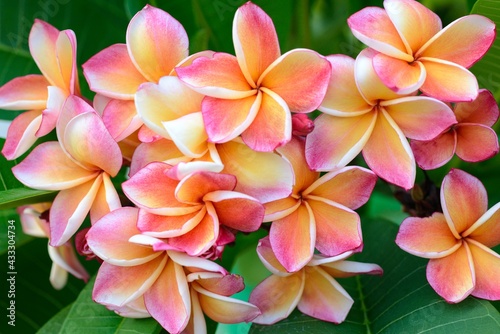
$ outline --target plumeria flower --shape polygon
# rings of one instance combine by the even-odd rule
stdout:
[[[496,35],[495,24],[487,18],[479,15],[469,15],[458,19],[443,29],[441,20],[437,15],[415,0],[384,0],[384,9],[377,7],[367,7],[354,14],[348,19],[348,23],[355,37],[378,52],[373,59],[373,65],[376,73],[386,85],[396,92],[406,94],[420,89],[424,94],[449,102],[474,100],[478,93],[478,84],[474,75],[467,69],[482,57],[493,43]]]
[[[137,227],[139,209],[130,207],[124,207],[111,212],[92,226],[87,235],[88,245],[104,262],[99,269],[94,286],[93,295],[94,300],[123,315],[131,314],[137,316],[143,316],[146,311],[154,318],[170,333],[206,333],[204,314],[220,323],[235,323],[252,320],[261,313],[256,306],[228,297],[244,288],[242,278],[228,273],[224,268],[209,260],[189,256],[173,249],[155,250],[154,245],[161,240],[143,235]]]
[[[67,284],[68,273],[87,282],[89,278],[89,275],[78,259],[74,248],[71,242],[67,242],[58,247],[48,246],[48,253],[53,263],[50,272],[50,281],[53,287],[58,290],[62,289]],[[50,233],[49,222],[43,218],[45,213],[50,209],[52,203],[47,202],[21,206],[16,210],[19,214],[23,232],[27,235],[43,238],[48,238]]]
[[[12,160],[17,158],[26,152],[35,142],[38,138],[46,135],[55,128],[62,105],[66,97],[73,94],[80,95],[80,91],[76,63],[76,38],[73,30],[66,30],[60,31],[46,22],[36,19],[29,34],[29,48],[31,54],[42,74],[34,74],[16,78],[8,82],[0,88],[0,108],[12,110],[29,110],[16,117],[10,125],[2,153],[7,159]]]
[[[122,156],[118,145],[113,139],[105,127],[101,119],[94,109],[79,97],[73,95],[68,97],[62,109],[57,126],[58,142],[51,141],[40,144],[19,164],[15,166],[12,170],[17,179],[27,186],[35,189],[48,190],[60,190],[56,197],[50,210],[50,245],[55,246],[60,246],[67,242],[77,231],[90,210],[90,219],[94,222],[108,212],[119,207],[120,203],[117,192],[110,178],[116,175],[122,166]]]
[[[315,248],[327,256],[335,256],[348,251],[362,250],[362,236],[359,216],[354,210],[366,203],[375,185],[377,178],[374,173],[366,169],[354,166],[346,167],[332,171],[320,177],[320,173],[308,170],[304,154],[304,139],[295,136],[288,144],[277,149],[280,154],[292,164],[295,175],[295,182],[292,192],[288,197],[265,204],[266,212],[265,221],[272,221],[269,234],[270,244],[278,261],[288,272],[294,272],[299,270],[310,261],[313,256]]]
[[[362,263],[344,260],[353,254],[353,251],[345,252],[334,257],[326,257],[316,254],[300,271],[293,273],[288,273],[278,261],[267,236],[259,241],[257,249],[258,255],[262,262],[272,274],[258,285],[251,293],[249,302],[260,308],[262,314],[252,321],[256,323],[270,325],[288,317],[293,310],[297,307],[302,313],[321,320],[339,324],[344,321],[354,302],[349,295],[335,279],[362,274],[380,275],[384,272],[381,267],[375,264]]]
[[[414,255],[430,259],[427,268],[427,279],[432,288],[449,303],[458,303],[470,295],[490,300],[500,300],[500,255],[489,249],[500,244],[500,202],[488,210],[488,202],[486,190],[479,180],[466,172],[456,169],[452,169],[443,181],[440,195],[443,213],[434,213],[431,217],[423,218],[410,217],[403,221],[395,242],[404,250]]]
[[[306,138],[306,156],[308,164],[313,170],[326,171],[344,166],[352,160],[362,151],[364,159],[372,171],[385,180],[406,189],[412,188],[415,182],[416,164],[411,148],[406,137],[418,140],[431,140],[457,121],[449,105],[428,96],[400,95],[387,88],[378,77],[373,67],[373,60],[378,54],[370,49],[364,49],[355,60],[345,55],[333,55],[328,57],[333,69],[332,78],[326,96],[319,109],[324,113],[315,120],[315,128]]]
[[[237,10],[233,23],[233,40],[236,56],[223,53],[216,53],[211,57],[204,57],[194,60],[191,65],[176,69],[179,78],[195,90],[207,96],[203,100],[201,109],[209,141],[216,143],[222,143],[232,140],[241,134],[244,142],[253,149],[259,151],[271,151],[289,141],[291,137],[292,129],[291,112],[306,113],[315,110],[320,104],[326,90],[331,71],[329,63],[321,56],[314,51],[303,49],[296,49],[281,55],[277,35],[271,18],[255,4],[248,2]]]
[[[128,180],[122,184],[122,188],[129,199],[141,209],[138,220],[138,229],[145,235],[162,238],[168,238],[168,244],[189,254],[195,256],[201,255],[215,245],[219,237],[221,226],[245,232],[251,232],[256,230],[260,227],[264,214],[264,208],[258,200],[245,194],[234,191],[236,184],[236,177],[232,175],[201,171],[194,172],[180,179],[176,172],[176,167],[160,162],[154,162],[147,165]]]
[[[490,158],[498,153],[499,149],[498,138],[496,132],[491,128],[497,120],[499,116],[499,109],[495,99],[491,93],[485,89],[481,89],[477,98],[471,102],[462,102],[456,103],[453,109],[458,123],[452,126],[435,138],[429,141],[422,141],[412,140],[410,144],[415,156],[417,164],[424,169],[434,169],[442,166],[452,159],[455,152],[458,157],[465,161],[472,162],[479,162]]]

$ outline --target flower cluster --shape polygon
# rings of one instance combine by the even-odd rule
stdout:
[[[383,274],[378,265],[345,260],[364,248],[360,218],[356,210],[369,200],[378,178],[407,190],[414,187],[418,163],[423,170],[443,166],[456,153],[461,159],[474,162],[490,158],[499,151],[497,136],[491,127],[500,115],[494,97],[480,87],[468,68],[485,54],[495,38],[495,25],[487,18],[476,15],[465,16],[443,28],[439,17],[415,0],[384,0],[384,8],[368,7],[352,15],[347,21],[355,37],[368,46],[355,59],[344,55],[323,56],[310,49],[295,49],[282,53],[271,17],[250,1],[235,11],[232,34],[235,54],[205,51],[189,55],[189,39],[182,25],[165,11],[148,5],[133,17],[126,32],[126,43],[109,46],[83,63],[83,74],[95,96],[92,103],[80,95],[76,56],[76,38],[72,30],[59,31],[44,21],[36,21],[29,36],[30,51],[42,74],[17,78],[0,87],[0,109],[28,110],[12,121],[2,153],[10,160],[27,153],[37,139],[55,130],[57,140],[38,144],[13,170],[15,177],[30,188],[58,191],[53,203],[21,208],[26,232],[49,237],[49,251],[55,263],[53,286],[62,287],[66,270],[82,279],[89,278],[69,245],[76,234],[79,252],[103,260],[94,284],[93,300],[126,317],[154,317],[169,333],[206,332],[204,314],[221,323],[251,322],[269,325],[287,317],[295,307],[307,315],[338,324],[344,321],[354,301],[335,279],[360,274]],[[396,243],[411,254],[431,258],[427,273],[431,286],[449,302],[458,302],[470,294],[481,298],[500,299],[498,283],[500,263],[500,256],[488,249],[500,243],[498,205],[486,212],[486,192],[477,179],[456,169],[445,178],[441,194],[444,214],[404,220]],[[234,243],[238,233],[251,233],[265,226],[270,233],[258,242],[257,255],[272,274],[252,291],[249,303],[230,297],[244,288],[243,279],[217,264],[228,244]],[[120,189],[112,182],[121,171],[128,174]],[[361,152],[368,168],[351,164]],[[309,117],[314,110],[320,110],[318,118]],[[83,222],[90,216],[90,228]]]

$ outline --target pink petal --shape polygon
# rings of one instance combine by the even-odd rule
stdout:
[[[457,122],[451,109],[444,103],[435,99],[423,96],[407,97],[380,103],[402,131],[406,137],[419,140],[428,140],[433,139],[451,126]],[[421,124],[427,124],[423,128]]]
[[[301,299],[297,306],[301,312],[315,318],[325,321],[336,323],[340,323],[344,321],[354,302],[347,292],[343,289],[341,285],[332,278],[324,271],[317,267],[307,267],[306,272],[305,284],[303,294]]]
[[[467,297],[474,289],[476,282],[473,261],[469,247],[466,242],[462,242],[462,247],[446,257],[435,259],[431,259],[427,266],[427,278],[432,288],[443,298],[450,303],[458,303]]]
[[[278,94],[287,104],[291,112],[310,112],[319,107],[325,95],[331,75],[331,65],[326,59],[314,51],[305,49],[296,49],[288,52],[276,60],[265,72],[260,80],[260,85]]]
[[[182,25],[169,14],[163,10],[147,5],[132,18],[128,26],[126,36],[128,50],[131,58],[137,69],[146,77],[148,81],[157,82],[163,76],[169,75],[175,66],[183,59],[188,56],[189,43],[187,34]]]
[[[0,108],[10,110],[44,109],[46,106],[48,94],[47,88],[49,83],[45,77],[41,75],[28,75],[15,78],[0,87]]]
[[[420,61],[424,64],[427,75],[425,82],[420,89],[426,95],[434,97],[445,102],[472,101],[478,96],[478,85],[476,77],[472,73],[462,66],[447,61],[434,58],[422,58]]]
[[[382,275],[384,270],[376,264],[366,263],[342,260],[343,261],[337,261],[321,264],[321,268],[331,276],[335,278],[345,278],[354,276],[359,274]]]
[[[418,57],[428,57],[441,59],[456,63],[466,68],[470,67],[484,55],[493,43],[496,36],[495,25],[489,18],[479,15],[468,15],[458,19],[451,23],[432,38],[418,53]]]
[[[161,326],[171,333],[180,333],[186,327],[190,317],[191,309],[191,302],[189,288],[182,266],[169,259],[164,269],[151,287],[145,292],[144,297],[146,307],[151,316],[159,322]]]
[[[184,67],[177,67],[176,71],[180,79],[187,84],[200,93],[211,97],[227,99],[241,99],[256,94],[246,79],[239,66],[237,58],[231,55],[224,53],[214,53],[211,58],[205,57],[201,57],[194,60],[191,65]]]
[[[435,169],[442,166],[451,160],[455,152],[456,144],[456,131],[447,131],[432,140],[424,141],[412,140],[410,144],[417,163],[419,167],[426,170]]]
[[[476,162],[486,160],[496,155],[499,150],[498,138],[496,132],[489,127],[479,124],[463,125],[459,124],[456,128],[457,138],[457,144],[456,153],[463,161]]]
[[[262,100],[258,112],[252,122],[243,132],[241,136],[244,142],[251,148],[256,151],[270,152],[276,148],[283,145],[291,139],[292,126],[291,121],[291,114],[285,102],[280,96],[275,93],[264,88],[261,88],[262,92]]]
[[[205,200],[204,196],[212,192],[219,190],[233,190],[236,185],[237,179],[232,175],[200,171],[187,176],[180,181],[176,189],[176,198],[180,201],[185,203],[198,204],[203,203]]]
[[[257,306],[262,314],[253,320],[254,323],[270,325],[288,317],[298,304],[303,294],[305,279],[303,270],[298,273],[284,277],[273,275],[267,278],[254,288],[250,295],[249,302]]]
[[[194,272],[210,272],[219,273],[225,275],[229,274],[226,270],[215,262],[208,260],[204,258],[190,256],[183,252],[170,250],[166,252],[173,261],[182,266],[189,269],[189,271]]]
[[[430,217],[422,218],[412,217],[406,218],[401,225],[396,240],[396,244],[405,251],[419,257],[430,258],[441,258],[449,255],[458,249],[462,244],[461,240],[457,240],[449,228],[445,218],[442,213],[435,213]]]
[[[79,185],[70,189],[62,190],[56,197],[50,210],[50,246],[59,246],[65,243],[75,234],[82,224],[90,209],[93,203],[97,193],[102,183],[102,177],[100,176],[93,180]]]
[[[404,188],[409,189],[413,187],[416,175],[416,170],[415,161],[408,142],[401,130],[391,117],[381,108],[378,114],[377,121],[370,138],[363,149],[363,155],[370,169],[380,177],[394,184]]]
[[[426,78],[426,70],[421,62],[417,61],[409,63],[405,60],[394,58],[381,53],[378,53],[373,59],[373,68],[383,83],[390,89],[399,94],[409,94],[418,90],[424,82]]]
[[[471,294],[476,297],[491,300],[500,300],[500,287],[499,283],[500,271],[500,255],[494,252],[480,243],[468,240],[467,243],[470,248],[471,253],[474,264],[474,267],[476,282],[474,289]]]
[[[188,275],[187,278],[188,282],[195,282],[201,286],[202,288],[218,295],[225,296],[230,296],[234,294],[243,290],[245,286],[243,281],[243,277],[233,274],[224,275],[219,273],[215,273],[207,272],[204,277],[201,272],[195,272]]]
[[[192,159],[184,156],[178,149],[173,141],[165,139],[161,139],[150,143],[142,143],[135,149],[130,168],[130,175],[132,176],[149,163],[155,161],[162,161],[172,165],[174,165],[182,161],[188,161]]]
[[[306,157],[309,168],[318,171],[330,171],[330,170],[343,167],[353,160],[361,151],[368,141],[371,135],[377,119],[377,113],[370,112],[363,115],[351,117],[339,117],[323,114],[315,119],[315,128],[306,138]]]
[[[195,227],[196,227],[206,214],[205,208],[198,211],[184,215],[174,216],[162,216],[150,213],[144,210],[140,210],[140,211],[137,223],[137,227],[142,234],[159,238],[170,238],[182,235],[190,231]]]
[[[269,65],[280,56],[280,51],[278,38],[271,18],[258,6],[250,2],[240,6],[236,12],[233,23],[233,40],[237,59],[241,69],[247,80],[254,88],[262,73],[269,67]]]
[[[314,219],[314,215],[308,204],[306,202],[288,216],[273,222],[269,233],[271,246],[276,257],[288,272],[295,272],[303,268],[313,256],[316,240],[316,227]]]
[[[354,36],[362,42],[372,48],[389,56],[412,62],[413,58],[399,34],[386,11],[378,7],[367,7],[348,17],[347,22]]]
[[[129,55],[125,44],[115,44],[99,52],[82,65],[83,71],[91,90],[108,97],[119,99],[132,100],[140,84],[148,80],[136,69]]]
[[[476,123],[491,127],[495,124],[499,116],[499,108],[492,93],[485,89],[480,89],[478,96],[474,101],[470,102],[457,103],[454,110],[458,123]]]
[[[114,139],[118,142],[124,139],[133,133],[144,123],[140,120],[135,107],[134,101],[131,101],[112,99],[105,107],[102,113],[102,119],[106,128]]]
[[[13,160],[18,158],[29,150],[38,138],[36,134],[41,123],[42,117],[40,110],[33,110],[31,111],[27,111],[22,113],[13,120],[9,127],[4,145],[2,149],[2,154],[9,160]]]
[[[313,213],[316,226],[316,249],[321,253],[327,256],[335,256],[351,250],[360,250],[363,245],[361,230],[360,219],[357,213],[348,208],[328,200],[319,198],[313,200],[308,198],[307,201]]]
[[[82,168],[74,163],[64,152],[61,148],[59,142],[47,142],[39,145],[19,164],[15,166],[12,170],[17,179],[27,186],[32,188],[46,190],[60,190],[74,187],[96,178],[98,171],[90,171]]]
[[[244,194],[232,191],[219,190],[209,193],[204,196],[203,200],[209,202],[213,205],[218,217],[219,223],[236,230],[244,232],[252,232],[257,230],[260,226],[263,220],[264,214],[264,207],[256,199]]]
[[[473,176],[463,171],[457,169],[453,169],[444,177],[441,188],[441,203],[444,214],[451,230],[457,239],[460,238],[460,235],[475,223],[487,210],[488,203],[486,190],[480,180]]]
[[[467,240],[473,239],[473,240],[482,244],[488,247],[494,247],[500,244],[500,203],[498,203],[491,208],[478,220],[466,231],[462,233],[463,237],[467,237]]]
[[[286,270],[276,257],[276,256],[272,248],[270,243],[269,236],[267,236],[259,240],[257,247],[257,254],[262,263],[269,271],[275,275],[284,277],[294,275],[287,272]]]

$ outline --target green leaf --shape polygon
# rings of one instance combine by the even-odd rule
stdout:
[[[16,189],[11,189],[0,192],[0,209],[12,208],[27,204],[35,203],[48,202],[53,200],[56,194],[54,191],[36,190],[28,188],[14,188]]]
[[[346,321],[339,325],[323,322],[294,311],[289,318],[271,326],[252,325],[250,333],[323,333],[327,332],[344,333],[457,333],[500,333],[500,314],[490,302],[470,297],[458,304],[453,305],[447,303],[435,293],[426,280],[425,269],[428,260],[416,257],[404,252],[395,245],[394,241],[399,227],[390,222],[382,220],[368,220],[362,225],[365,239],[365,247],[362,253],[356,256],[357,261],[377,263],[385,270],[382,277],[365,275],[347,279],[338,279],[339,283],[345,287],[355,301],[354,305]]]
[[[41,328],[37,332],[37,334],[46,334],[61,333],[61,329],[64,322],[71,309],[72,305],[73,304],[69,304],[60,311],[53,317]]]

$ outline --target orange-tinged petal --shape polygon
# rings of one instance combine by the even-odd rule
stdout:
[[[396,240],[397,245],[407,252],[416,256],[427,258],[441,258],[449,255],[458,249],[462,245],[462,241],[456,238],[450,230],[443,214],[439,213],[435,213],[430,217],[421,218],[413,217],[406,218],[401,225]]]
[[[95,223],[97,221],[105,215],[112,211],[121,207],[120,199],[116,189],[109,176],[106,172],[101,174],[103,181],[98,191],[95,198],[90,211],[90,217],[91,223]]]
[[[93,203],[99,189],[102,183],[102,177],[100,174],[96,179],[87,182],[70,189],[62,190],[56,197],[50,210],[50,246],[59,246],[65,243],[78,231],[89,211]]]
[[[122,306],[139,298],[148,290],[162,272],[168,257],[166,256],[160,256],[148,262],[141,265],[128,267],[117,266],[104,262],[99,269],[94,286],[92,294],[92,299],[96,302],[106,305]]]
[[[384,6],[385,10],[401,36],[403,36],[404,40],[408,45],[413,53],[417,52],[424,44],[442,29],[442,24],[439,16],[417,1],[411,0],[384,0]],[[417,32],[414,27],[420,27]]]
[[[451,109],[444,103],[436,99],[423,96],[418,96],[414,97],[406,97],[389,101],[385,101],[380,103],[402,131],[406,137],[419,140],[431,140],[457,122]],[[423,123],[427,126],[422,126]]]
[[[409,189],[413,187],[416,175],[416,169],[414,157],[409,144],[407,140],[399,127],[383,108],[380,108],[375,126],[370,137],[363,150],[363,155],[370,169],[380,177],[394,184],[404,188]]]
[[[208,138],[205,128],[201,111],[182,116],[177,119],[162,123],[168,135],[174,142],[179,150],[185,155],[189,157],[196,158],[202,157],[208,150],[208,146],[207,142]]]
[[[221,190],[234,190],[237,181],[235,175],[214,173],[212,172],[199,171],[187,176],[180,181],[175,192],[176,198],[180,201],[184,203],[199,204],[204,202],[205,200],[204,196],[214,191]]]
[[[336,116],[356,116],[367,112],[371,110],[372,106],[368,104],[360,93],[356,84],[354,73],[354,68],[355,60],[349,56],[341,55],[331,55],[326,58],[330,62],[332,69],[332,73],[328,87],[321,105],[318,109],[325,113]]]
[[[257,306],[262,314],[253,320],[254,323],[270,325],[288,317],[298,304],[303,294],[305,279],[305,270],[298,273],[284,277],[273,275],[267,278],[255,287],[250,295],[249,302]]]
[[[430,285],[440,296],[450,303],[458,303],[467,297],[474,289],[476,283],[474,265],[470,249],[466,242],[463,242],[461,247],[451,254],[445,257],[436,259],[431,259],[427,266],[426,275]]]
[[[233,40],[236,56],[241,69],[247,80],[254,88],[260,76],[268,67],[268,66],[280,56],[279,42],[274,25],[270,17],[259,7],[251,2],[248,2],[237,9],[233,22]]]
[[[17,179],[27,186],[32,188],[46,190],[59,190],[71,188],[79,185],[95,178],[100,173],[97,171],[89,171],[75,164],[64,152],[58,142],[47,142],[39,145],[19,164],[15,166],[12,170]]]
[[[365,168],[354,166],[348,166],[343,168],[329,172],[321,177],[302,193],[303,197],[308,198],[311,196],[319,197],[333,201],[354,210],[358,208],[367,202],[374,188],[377,178],[373,172]]]
[[[262,263],[269,271],[275,275],[282,276],[287,276],[294,275],[287,272],[286,270],[276,257],[275,253],[272,249],[270,241],[268,236],[267,236],[259,240],[257,247],[257,254]]]
[[[426,78],[426,72],[425,68],[421,62],[417,61],[409,63],[406,61],[391,57],[381,53],[380,53],[373,57],[373,67],[383,84],[398,94],[409,94],[418,90],[424,82]]]
[[[299,207],[302,202],[296,198],[290,196],[290,197],[285,198],[265,203],[265,212],[266,214],[264,218],[264,222],[276,220],[283,218],[289,215]]]
[[[205,316],[199,302],[198,295],[191,285],[190,287],[191,303],[191,312],[190,319],[187,325],[183,331],[183,333],[188,334],[193,334],[200,333],[205,334],[207,333],[207,329]]]
[[[377,112],[371,112],[363,115],[352,117],[339,117],[323,114],[316,118],[314,130],[306,137],[306,157],[308,165],[312,170],[321,171],[329,171],[336,168],[342,168],[354,159],[361,151],[370,138],[377,119]]]
[[[75,33],[71,30],[64,30],[60,32],[56,42],[56,57],[58,68],[51,70],[55,73],[46,73],[46,77],[50,80],[55,77],[58,71],[63,83],[56,85],[68,94],[80,95],[80,91],[78,79],[78,75],[76,61],[76,38]]]
[[[84,75],[88,82],[91,90],[102,95],[118,99],[132,100],[140,84],[147,81],[141,73],[136,68],[129,55],[125,44],[115,44],[99,52],[82,65]]]
[[[386,11],[378,7],[367,7],[348,17],[347,22],[354,36],[362,42],[372,48],[378,51],[393,57],[412,62],[413,58],[399,34]]]
[[[50,85],[43,75],[28,75],[15,78],[0,87],[0,109],[15,110],[44,109],[46,108],[48,94],[47,87]]]
[[[316,226],[316,249],[321,253],[327,256],[335,256],[348,251],[361,249],[363,245],[359,215],[348,208],[334,202],[320,198],[308,198],[307,201],[313,213]]]
[[[340,323],[344,321],[354,302],[353,300],[340,284],[319,267],[307,267],[305,271],[306,273],[304,290],[300,301],[297,306],[301,312],[315,318],[325,321],[336,323]]]
[[[500,244],[500,203],[498,203],[491,208],[478,220],[466,231],[462,235],[463,237],[467,237],[467,240],[471,239],[484,245],[488,247],[494,247]]]
[[[294,177],[293,170],[289,163],[277,154],[270,152],[256,152],[240,141],[236,140],[216,146],[224,167],[223,173],[235,175],[238,181],[235,190],[253,197],[264,203],[287,197],[291,194]]]
[[[130,168],[130,176],[134,175],[137,172],[151,162],[157,161],[161,161],[171,165],[175,165],[182,161],[189,161],[192,159],[184,156],[178,149],[173,141],[165,139],[160,139],[149,143],[142,143],[135,149]]]
[[[423,64],[426,70],[427,75],[424,83],[420,89],[426,95],[434,97],[445,102],[472,101],[478,96],[478,85],[476,77],[469,71],[465,68],[461,66],[451,62],[434,58],[421,58],[420,60]]]
[[[500,255],[496,253],[487,247],[473,240],[467,239],[467,243],[470,249],[474,265],[476,283],[474,289],[471,294],[476,297],[491,300],[500,300]]]
[[[469,68],[485,54],[492,44],[496,36],[495,25],[490,19],[480,15],[468,15],[458,19],[451,23],[432,38],[418,53],[418,57],[428,57],[441,59],[456,63],[464,67]]]
[[[473,225],[487,210],[488,202],[486,190],[480,180],[473,176],[459,169],[453,169],[444,177],[441,188],[441,203],[444,214],[451,230],[457,239],[460,238],[460,235]]]
[[[30,110],[22,113],[13,120],[9,127],[4,145],[2,149],[2,154],[9,160],[13,160],[19,157],[28,151],[38,138],[36,135],[42,120],[41,110]]]
[[[291,115],[287,105],[283,99],[275,93],[265,88],[261,88],[262,93],[257,96],[262,96],[262,100],[260,104],[260,108],[249,126],[242,132],[241,136],[243,140],[248,146],[254,150],[264,152],[268,152],[272,151],[276,148],[285,144],[291,139],[292,127]]]
[[[243,277],[235,274],[224,275],[220,273],[206,272],[195,272],[187,275],[187,282],[195,282],[201,286],[204,289],[216,294],[224,296],[230,296],[234,294],[243,290],[245,286],[243,281]]]
[[[496,155],[499,150],[498,138],[496,132],[489,127],[479,124],[464,125],[459,124],[456,128],[457,138],[456,154],[464,161],[475,162],[486,160]]]
[[[172,216],[162,216],[150,213],[144,210],[140,210],[137,223],[137,227],[142,234],[158,238],[169,238],[179,236],[184,234],[196,227],[206,214],[206,209],[203,208],[198,211],[184,215]]]
[[[456,144],[456,131],[447,131],[432,140],[424,141],[412,140],[410,143],[416,161],[420,168],[427,170],[437,168],[442,166],[451,160],[455,152]]]
[[[495,124],[499,117],[499,108],[492,93],[485,89],[480,89],[477,97],[473,102],[458,103],[455,105],[454,112],[458,122],[461,123],[476,123],[491,127]]]
[[[291,112],[310,112],[319,107],[325,95],[331,75],[331,65],[325,58],[314,51],[306,49],[295,49],[286,53],[276,60],[263,74],[258,84],[278,94],[287,104]]]
[[[146,77],[148,81],[157,82],[163,76],[168,75],[179,62],[188,56],[189,41],[186,32],[181,24],[169,14],[161,9],[147,5],[140,11],[134,15],[128,26],[126,35],[127,47],[131,58],[137,69]]]
[[[193,288],[198,294],[199,302],[204,313],[213,320],[222,323],[230,323],[249,322],[256,318],[261,313],[255,305],[233,298],[231,298],[208,291],[196,283],[193,283]]]
[[[176,72],[181,80],[200,93],[208,96],[227,99],[240,99],[256,94],[246,79],[240,68],[236,57],[225,53],[214,53],[212,57],[201,57],[194,60],[191,65],[183,67],[177,67]]]
[[[288,272],[295,272],[303,268],[312,257],[313,255],[316,242],[316,226],[313,212],[307,203],[303,203],[299,208],[286,217],[273,222],[269,233],[271,246],[276,257]]]
[[[251,125],[260,109],[261,109],[262,93],[259,91],[257,95],[235,100],[223,99],[209,97],[205,97],[202,103],[202,115],[209,141],[215,143],[221,143],[229,141],[237,137]]]
[[[147,262],[162,254],[160,252],[154,252],[151,247],[146,247],[129,242],[129,240],[133,235],[140,234],[140,232],[136,225],[138,213],[139,209],[130,207],[122,207],[108,214],[94,224],[87,233],[86,237],[88,246],[99,257],[106,262],[114,265],[123,266],[136,266]]]
[[[151,316],[157,320],[161,326],[171,333],[180,333],[186,327],[190,317],[191,307],[191,302],[189,288],[182,266],[169,259],[166,265],[161,273],[150,288],[144,294],[144,299],[146,307]]]

